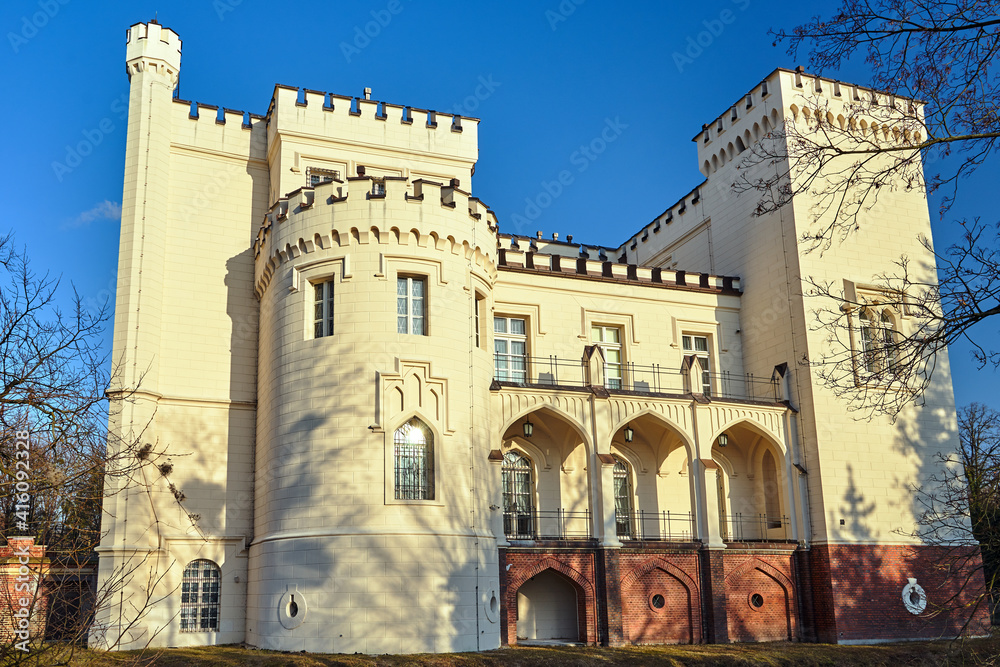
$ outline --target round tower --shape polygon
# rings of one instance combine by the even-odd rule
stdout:
[[[112,355],[118,365],[109,387],[109,457],[121,443],[134,443],[141,435],[144,443],[157,441],[156,407],[160,389],[159,364],[167,222],[172,93],[178,82],[182,42],[176,33],[154,22],[133,24],[127,31],[126,64],[130,88],[124,185]],[[148,529],[156,520],[145,488],[116,489],[115,475],[107,476],[97,594],[109,602],[98,607],[90,638],[91,646],[113,646],[125,649],[143,647],[149,642],[150,626],[170,621],[142,611],[143,602],[149,595],[140,582],[156,580],[163,572],[156,570],[152,560],[135,556],[159,548],[157,533]]]
[[[247,641],[263,648],[325,652],[387,653],[489,649],[499,646],[497,547],[490,525],[488,404],[493,365],[485,328],[491,323],[497,247],[495,218],[455,180],[448,184],[401,178],[359,176],[302,189],[273,205],[255,243],[255,287],[260,303],[255,521],[249,568]]]

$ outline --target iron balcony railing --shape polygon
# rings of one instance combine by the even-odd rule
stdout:
[[[496,353],[494,377],[497,381],[523,385],[542,385],[587,386],[585,365],[582,359],[575,360],[561,359],[555,356],[543,357],[533,357]]]
[[[570,511],[563,509],[556,510],[504,511],[504,533],[507,538],[513,540],[571,540],[588,539],[592,538],[590,510]]]
[[[626,363],[622,364],[605,364],[603,385],[610,391],[634,392],[650,394],[679,395],[698,393],[711,397],[740,400],[776,402],[782,398],[777,380],[756,378],[753,374],[738,374],[725,371],[718,373],[703,373],[693,381],[690,373],[659,364],[647,365]],[[494,379],[502,383],[523,386],[569,386],[584,387],[590,385],[587,366],[583,359],[566,359],[555,356],[537,357],[496,353]]]
[[[788,517],[784,516],[779,517],[765,514],[746,514],[739,513],[723,517],[721,524],[723,541],[734,542],[789,541],[789,522]]]
[[[695,536],[695,522],[692,512],[682,513],[667,511],[662,512],[638,510],[616,510],[616,524],[617,536],[624,540],[653,541],[680,541],[684,542],[699,541]]]

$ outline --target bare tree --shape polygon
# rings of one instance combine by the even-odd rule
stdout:
[[[35,538],[35,544],[46,546],[45,559],[14,554],[31,571],[12,587],[6,580],[0,588],[0,664],[50,664],[57,652],[63,661],[84,642],[95,608],[109,603],[132,578],[141,564],[126,565],[109,577],[109,583],[98,592],[81,579],[80,572],[94,571],[106,490],[105,477],[117,477],[113,489],[148,488],[149,470],[154,480],[166,475],[161,453],[140,441],[109,441],[106,389],[116,373],[104,351],[102,336],[110,313],[107,305],[89,309],[75,292],[67,310],[59,307],[59,280],[33,272],[26,252],[16,248],[11,235],[0,237],[0,544],[16,543],[19,536]],[[30,612],[30,637],[9,632],[21,620],[13,615],[26,607]],[[133,604],[150,605],[163,570],[154,569],[147,599]],[[58,644],[40,644],[47,623],[46,638],[63,640]],[[121,403],[131,400],[126,392]]]
[[[962,408],[958,414],[962,464],[968,486],[969,517],[973,535],[978,541],[982,550],[983,570],[987,589],[990,595],[990,608],[994,624],[1000,623],[998,604],[1000,600],[1000,412],[976,402]]]
[[[992,159],[1000,133],[1000,80],[996,70],[1000,53],[1000,2],[967,0],[944,2],[925,0],[844,0],[831,18],[816,17],[792,30],[772,33],[794,55],[807,49],[809,66],[821,75],[860,55],[873,72],[869,91],[844,86],[841,105],[831,106],[829,97],[807,87],[802,108],[792,107],[791,117],[745,153],[734,189],[758,193],[758,216],[777,211],[802,194],[812,198],[812,221],[800,239],[807,251],[820,253],[862,230],[868,215],[884,207],[887,193],[925,190],[942,194],[941,216],[946,215],[956,198],[961,179]],[[826,384],[858,409],[895,416],[906,404],[919,401],[934,372],[938,353],[960,338],[971,341],[979,366],[1000,365],[1000,353],[978,346],[970,336],[971,327],[1000,313],[1000,261],[996,228],[977,219],[957,221],[963,228],[962,241],[942,252],[935,252],[926,238],[920,241],[937,262],[937,273],[902,256],[893,269],[877,277],[879,309],[889,307],[914,319],[907,332],[872,340],[865,350],[859,321],[871,302],[845,292],[840,285],[811,280],[811,295],[834,299],[835,306],[820,313],[815,326],[829,333],[830,357],[810,360]]]

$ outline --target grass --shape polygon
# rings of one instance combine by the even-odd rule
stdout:
[[[79,651],[67,662],[52,651],[50,659],[35,664],[65,664],[74,667],[123,667],[127,665],[142,665],[152,667],[334,667],[392,667],[404,665],[424,665],[430,667],[546,667],[688,666],[829,666],[845,665],[863,667],[888,666],[997,665],[1000,654],[1000,637],[953,642],[913,642],[864,646],[843,646],[820,644],[785,643],[675,646],[634,646],[619,648],[582,647],[514,647],[479,653],[398,655],[338,655],[272,652],[234,646],[186,648],[113,653]]]

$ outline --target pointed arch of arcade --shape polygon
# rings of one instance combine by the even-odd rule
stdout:
[[[641,418],[648,416],[673,432],[678,436],[684,446],[688,456],[688,461],[693,461],[695,449],[693,440],[687,432],[680,426],[661,413],[651,408],[646,408],[629,415],[618,422],[611,431],[613,435],[617,433],[628,424]]]
[[[508,622],[516,629],[517,593],[525,582],[547,570],[553,570],[568,579],[577,590],[578,595],[582,594],[584,603],[581,609],[584,613],[579,615],[580,634],[581,640],[590,643],[596,643],[598,637],[596,612],[597,603],[594,585],[583,574],[551,556],[546,556],[522,571],[516,570],[508,580],[506,602],[508,610],[515,610],[514,614],[508,613]],[[516,631],[510,633],[509,637],[516,637]]]
[[[547,402],[541,402],[519,412],[505,423],[500,431],[500,438],[514,425],[521,421],[526,417],[536,413],[550,412],[557,418],[564,422],[578,434],[585,448],[588,459],[594,452],[593,443],[583,425],[579,423],[577,419],[561,409]]]
[[[788,453],[784,443],[778,436],[754,420],[743,417],[732,420],[716,431],[710,441],[711,443],[715,443],[719,435],[734,427],[743,427],[753,431],[768,441],[777,451],[780,455],[782,460],[786,457]]]

